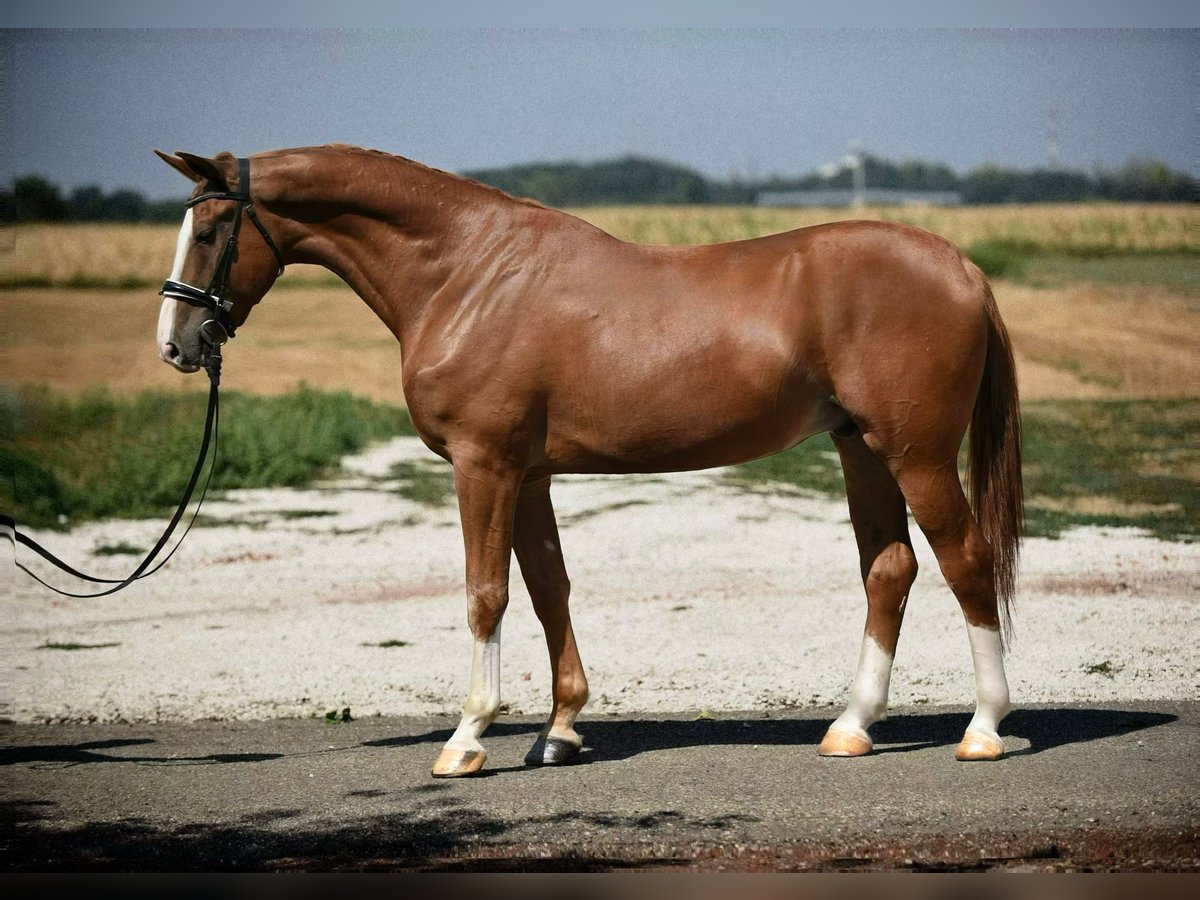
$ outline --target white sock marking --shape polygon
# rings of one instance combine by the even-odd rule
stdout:
[[[885,718],[893,659],[871,635],[864,635],[858,665],[847,708],[833,724],[830,729],[858,736],[869,741],[868,728],[878,720]]]
[[[459,725],[445,747],[458,750],[482,750],[478,738],[498,714],[500,703],[500,625],[495,630],[485,641],[476,640],[473,647],[471,671],[468,693]]]
[[[976,732],[998,739],[998,725],[1010,709],[1009,692],[1003,664],[1002,646],[999,631],[967,624],[967,629],[973,660],[977,703],[975,714],[967,728],[967,732]]]

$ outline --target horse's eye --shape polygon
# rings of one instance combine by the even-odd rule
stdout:
[[[198,233],[195,237],[195,242],[203,244],[211,244],[213,240],[215,232],[214,228],[208,228]]]

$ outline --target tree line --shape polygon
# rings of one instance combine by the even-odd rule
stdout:
[[[551,206],[580,206],[610,204],[753,204],[760,192],[851,188],[852,173],[847,168],[831,176],[815,172],[803,176],[711,179],[687,167],[667,161],[631,155],[624,158],[585,163],[571,161],[538,163],[469,171],[462,174],[516,196],[529,197]],[[1090,172],[1059,169],[1020,170],[988,164],[961,176],[944,164],[909,160],[895,162],[868,155],[862,160],[867,187],[960,192],[966,204],[1102,201],[1196,202],[1197,180],[1156,160],[1133,160],[1117,170],[1096,169]],[[0,192],[0,221],[85,222],[179,222],[183,198],[152,202],[131,188],[107,192],[94,185],[76,188],[68,193],[39,174],[16,178],[11,188]]]

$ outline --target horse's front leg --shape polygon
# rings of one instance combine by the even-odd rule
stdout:
[[[465,547],[468,624],[474,639],[468,692],[460,724],[437,757],[431,773],[436,777],[453,777],[473,774],[481,768],[487,756],[479,739],[500,710],[500,625],[508,600],[509,573],[516,499],[522,475],[520,469],[506,462],[478,454],[454,456],[454,474]]]
[[[537,615],[543,626],[551,665],[553,705],[549,719],[525,759],[527,765],[555,765],[567,762],[576,756],[582,748],[582,740],[574,729],[574,721],[588,699],[587,681],[575,642],[568,606],[570,586],[563,559],[555,516],[549,493],[550,481],[548,476],[526,480],[519,497],[515,523],[514,549]]]

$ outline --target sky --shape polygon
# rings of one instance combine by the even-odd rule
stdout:
[[[986,162],[1026,169],[1046,164],[1053,130],[1062,164],[1070,168],[1117,167],[1133,157],[1159,159],[1178,169],[1200,174],[1197,154],[1200,29],[902,28],[712,27],[554,28],[136,28],[3,30],[4,177],[40,173],[66,189],[94,183],[106,190],[129,187],[155,199],[180,196],[186,186],[151,150],[246,154],[283,147],[342,141],[384,150],[458,172],[539,160],[593,160],[635,153],[686,164],[711,177],[801,174],[844,157],[854,139],[873,155],[945,162],[961,174]],[[7,16],[3,25],[56,24]],[[115,22],[161,24],[145,16]]]

